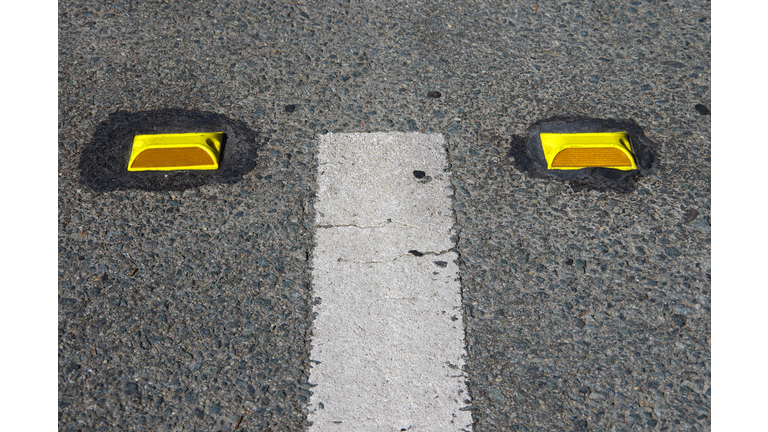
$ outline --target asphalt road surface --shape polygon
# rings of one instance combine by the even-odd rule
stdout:
[[[443,135],[452,178],[455,241],[465,328],[465,373],[473,431],[709,430],[711,417],[710,280],[710,14],[708,1],[432,2],[65,1],[59,2],[58,419],[60,431],[305,431],[313,384],[310,380],[314,298],[312,284],[319,137],[327,133],[417,132]],[[83,168],[83,161],[121,140],[104,141],[102,131],[168,108],[222,116],[253,133],[253,155],[244,171],[227,180],[189,184],[172,177],[115,188]],[[529,127],[540,120],[567,116],[633,121],[653,145],[657,166],[620,187],[601,187],[536,176],[522,151]],[[170,122],[182,111],[163,111]]]

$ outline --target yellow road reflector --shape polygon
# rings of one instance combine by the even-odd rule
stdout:
[[[158,171],[181,170],[214,170],[218,168],[222,142],[225,135],[221,132],[214,132],[210,133],[191,133],[171,134],[135,135],[127,171],[144,171],[153,170]]]
[[[548,169],[571,170],[594,167],[602,167],[623,170],[635,170],[637,166],[633,155],[628,132],[610,132],[608,133],[541,133],[540,137]]]

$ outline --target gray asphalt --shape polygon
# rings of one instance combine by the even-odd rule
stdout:
[[[326,132],[416,131],[446,134],[454,185],[467,346],[467,372],[475,431],[710,430],[710,186],[710,118],[694,106],[710,107],[710,2],[677,0],[664,2],[573,1],[556,5],[531,2],[393,2],[95,1],[59,2],[59,431],[147,430],[276,431],[305,429],[312,313],[311,272],[317,135]],[[96,191],[85,185],[78,166],[99,125],[119,110],[131,113],[167,108],[209,111],[243,122],[262,139],[254,167],[241,181],[166,192],[136,189]],[[562,180],[534,178],[513,161],[519,139],[536,120],[569,115],[634,120],[658,147],[658,170],[638,178],[631,191],[582,189]]]

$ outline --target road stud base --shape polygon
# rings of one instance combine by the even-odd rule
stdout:
[[[548,170],[572,170],[599,167],[623,170],[635,170],[637,166],[632,151],[629,136],[626,132],[611,132],[607,133],[540,133],[542,147],[547,164]]]
[[[222,143],[225,135],[221,132],[213,132],[211,133],[191,133],[171,134],[135,135],[128,165],[128,171],[160,171],[183,170],[213,170],[218,169]]]

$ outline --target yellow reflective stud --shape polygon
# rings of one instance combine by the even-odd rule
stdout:
[[[635,170],[637,166],[632,151],[629,135],[625,132],[611,132],[607,133],[540,133],[542,146],[548,169],[565,170],[573,170],[585,168],[600,167],[622,170]]]
[[[171,134],[135,135],[127,171],[148,171],[193,170],[213,170],[218,169],[222,143],[224,135],[221,131],[211,133],[191,133]]]

